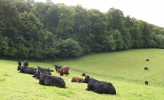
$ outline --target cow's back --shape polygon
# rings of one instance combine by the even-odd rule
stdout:
[[[62,68],[57,71],[59,72],[62,77],[63,75],[64,74],[69,75],[69,67],[67,66],[63,66]]]
[[[83,82],[83,78],[76,77],[72,77],[71,80],[71,82]]]
[[[105,91],[106,94],[116,94],[116,92],[115,88],[112,84],[108,82],[104,82],[104,86],[103,87]]]
[[[69,71],[69,67],[67,66],[63,66],[61,69],[63,72],[64,73]]]
[[[50,75],[46,75],[46,77],[44,81],[45,85],[50,86],[57,86],[58,87],[65,88],[65,84],[66,85],[63,79],[60,77]]]
[[[91,90],[97,93],[104,94],[102,93],[109,94],[116,94],[116,91],[114,87],[111,83],[102,81],[94,80],[95,79],[91,80],[88,84],[88,90]]]

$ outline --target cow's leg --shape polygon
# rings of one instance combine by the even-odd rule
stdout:
[[[63,76],[63,73],[60,73],[60,76]]]
[[[87,88],[88,87],[86,90],[91,91],[92,90],[92,86],[88,84]]]
[[[39,84],[44,85],[45,85],[43,80],[39,80]]]

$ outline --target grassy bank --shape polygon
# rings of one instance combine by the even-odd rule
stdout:
[[[0,99],[3,100],[78,100],[93,100],[91,99],[98,100],[163,100],[164,96],[164,61],[163,63],[164,55],[164,49],[136,49],[132,50],[108,53],[103,53],[86,56],[76,59],[48,62],[29,62],[29,66],[37,67],[38,66],[50,68],[55,70],[53,64],[64,65],[68,65],[70,68],[70,75],[62,77],[65,81],[68,88],[64,89],[59,88],[50,86],[43,86],[38,84],[38,80],[32,77],[32,75],[24,74],[20,73],[16,70],[18,65],[17,61],[5,60],[0,60],[0,69],[1,67],[0,76]],[[92,77],[97,78],[95,79],[111,82],[115,87],[118,95],[111,95],[101,94],[101,95],[90,91],[86,91],[87,84],[81,83],[73,83],[69,82],[69,79],[74,76],[78,76],[81,77],[82,72],[84,72]],[[144,84],[145,79],[150,82],[148,86]],[[148,71],[144,70],[145,65],[150,69]],[[59,76],[59,74],[53,71],[53,75]],[[145,62],[146,58],[149,58],[150,62]]]

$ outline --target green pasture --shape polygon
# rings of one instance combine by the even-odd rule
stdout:
[[[61,65],[68,65],[70,68],[70,75],[66,76],[62,76],[66,83],[67,89],[60,88],[53,86],[45,86],[38,84],[38,80],[32,77],[32,75],[20,73],[16,70],[18,65],[17,61],[9,60],[0,60],[0,100],[163,100],[164,96],[164,49],[132,49],[132,50],[120,51],[115,52],[105,53],[94,54],[75,59],[49,62],[29,62],[29,66],[35,67],[39,66],[55,70],[54,68],[54,64]],[[99,80],[111,82],[115,86],[117,93],[116,95],[98,94],[90,91],[86,91],[87,84],[83,83],[72,83],[68,80],[74,76],[83,77],[80,75],[84,72],[92,77]],[[59,76],[59,74],[53,71],[53,75]],[[149,81],[149,85],[144,84],[145,81]],[[148,67],[150,70],[144,70],[144,67]],[[145,62],[147,57],[151,61]]]

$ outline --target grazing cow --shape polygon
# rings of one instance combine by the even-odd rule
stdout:
[[[146,61],[149,61],[149,59],[146,59]]]
[[[66,85],[64,80],[60,77],[54,76],[55,75],[50,75],[46,74],[44,70],[39,70],[40,73],[39,84],[49,86],[56,86],[62,88],[66,88]]]
[[[28,66],[28,61],[24,61],[23,64],[24,66]]]
[[[145,81],[145,85],[148,85],[148,81]]]
[[[62,76],[65,74],[66,76],[69,75],[69,67],[67,66],[63,66],[62,68],[57,71],[61,74],[59,75]]]
[[[102,81],[99,81],[95,79],[91,78],[88,76],[86,76],[83,82],[85,83],[89,83],[88,84],[87,88],[88,87],[86,90],[91,91],[93,91],[97,93],[101,94],[105,93],[103,94],[116,94],[116,92],[115,88],[111,83]]]
[[[144,70],[148,70],[148,67],[144,67]]]
[[[54,65],[56,72],[60,73],[57,71],[62,68],[62,66]]]
[[[76,77],[72,77],[71,80],[71,82],[80,82],[78,83],[83,82],[83,78]]]

